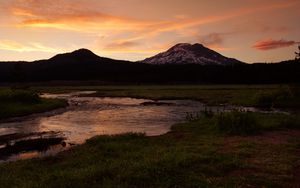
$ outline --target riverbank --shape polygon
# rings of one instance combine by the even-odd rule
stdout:
[[[0,120],[4,120],[8,118],[18,117],[23,116],[50,111],[56,109],[65,107],[68,105],[66,100],[58,99],[45,99],[40,97],[37,93],[30,90],[18,90],[4,89],[0,89]]]
[[[111,187],[117,186],[122,187],[229,187],[299,187],[300,146],[300,139],[299,122],[289,121],[290,119],[300,117],[296,116],[269,114],[262,114],[252,113],[250,119],[254,117],[257,124],[254,134],[239,136],[239,132],[235,134],[228,134],[228,132],[218,128],[218,119],[223,117],[207,114],[197,118],[187,123],[174,125],[171,132],[162,136],[146,137],[142,134],[128,134],[112,136],[98,136],[88,140],[85,144],[75,147],[56,156],[39,159],[35,159],[4,164],[0,164],[0,178],[1,186],[6,187]],[[228,119],[233,122],[247,125],[249,117]],[[239,114],[238,117],[248,116],[248,114]],[[293,129],[287,126],[295,123]],[[230,113],[221,115],[232,117]]]

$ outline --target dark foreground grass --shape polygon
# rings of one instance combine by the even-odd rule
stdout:
[[[216,116],[206,116],[188,123],[173,126],[171,133],[156,137],[146,137],[142,134],[128,134],[113,136],[100,136],[90,139],[83,145],[75,147],[54,157],[15,162],[0,165],[0,187],[132,187],[273,187],[290,187],[297,186],[297,174],[295,170],[300,163],[299,154],[300,141],[295,135],[300,135],[299,130],[292,131],[293,135],[288,135],[289,131],[277,121],[267,121],[274,118],[282,122],[291,117],[286,115],[260,115],[255,115],[263,130],[271,130],[280,129],[285,130],[265,135],[264,134],[250,137],[230,136],[216,128]],[[274,143],[268,140],[275,136],[279,136],[278,142]]]
[[[57,99],[43,99],[38,96],[38,94],[32,91],[26,90],[13,90],[4,89],[0,90],[0,120],[6,118],[23,116],[35,113],[38,113],[47,111],[52,110],[58,108],[64,107],[68,104],[65,100]]]

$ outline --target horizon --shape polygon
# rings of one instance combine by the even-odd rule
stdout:
[[[215,2],[203,0],[188,0],[183,2],[179,0],[151,1],[145,1],[141,4],[139,0],[117,0],[113,2],[90,0],[86,1],[80,0],[59,0],[55,1],[45,0],[8,0],[0,3],[0,11],[4,13],[0,15],[0,51],[1,61],[32,61],[51,58],[55,55],[80,49],[88,49],[100,56],[115,59],[134,61],[142,60],[162,52],[179,43],[199,43],[227,57],[234,58],[247,63],[266,62],[278,62],[293,59],[300,40],[300,25],[295,24],[300,16],[298,9],[300,2],[295,0],[274,0],[268,1],[248,0],[241,2],[234,0],[219,2],[217,7]]]

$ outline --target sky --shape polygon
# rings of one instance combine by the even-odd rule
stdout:
[[[82,48],[90,49],[99,56],[135,61],[144,59],[166,50],[178,43],[200,43],[226,56],[235,58],[248,63],[261,62],[276,62],[294,58],[294,54],[300,41],[300,0],[295,0],[0,0],[0,61],[30,60],[47,59],[58,53],[70,52]]]

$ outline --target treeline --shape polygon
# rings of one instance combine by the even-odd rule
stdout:
[[[289,61],[271,64],[237,64],[229,66],[203,66],[194,64],[180,65],[153,65],[113,60],[109,59],[100,59],[87,61],[79,60],[75,60],[71,62],[69,60],[59,61],[55,59],[46,60],[28,63],[24,62],[6,62],[0,63],[0,83],[15,82],[29,82],[64,81],[81,81],[94,80],[111,83],[151,83],[155,84],[166,83],[207,83],[230,84],[261,84],[284,83],[300,83],[300,61]]]

